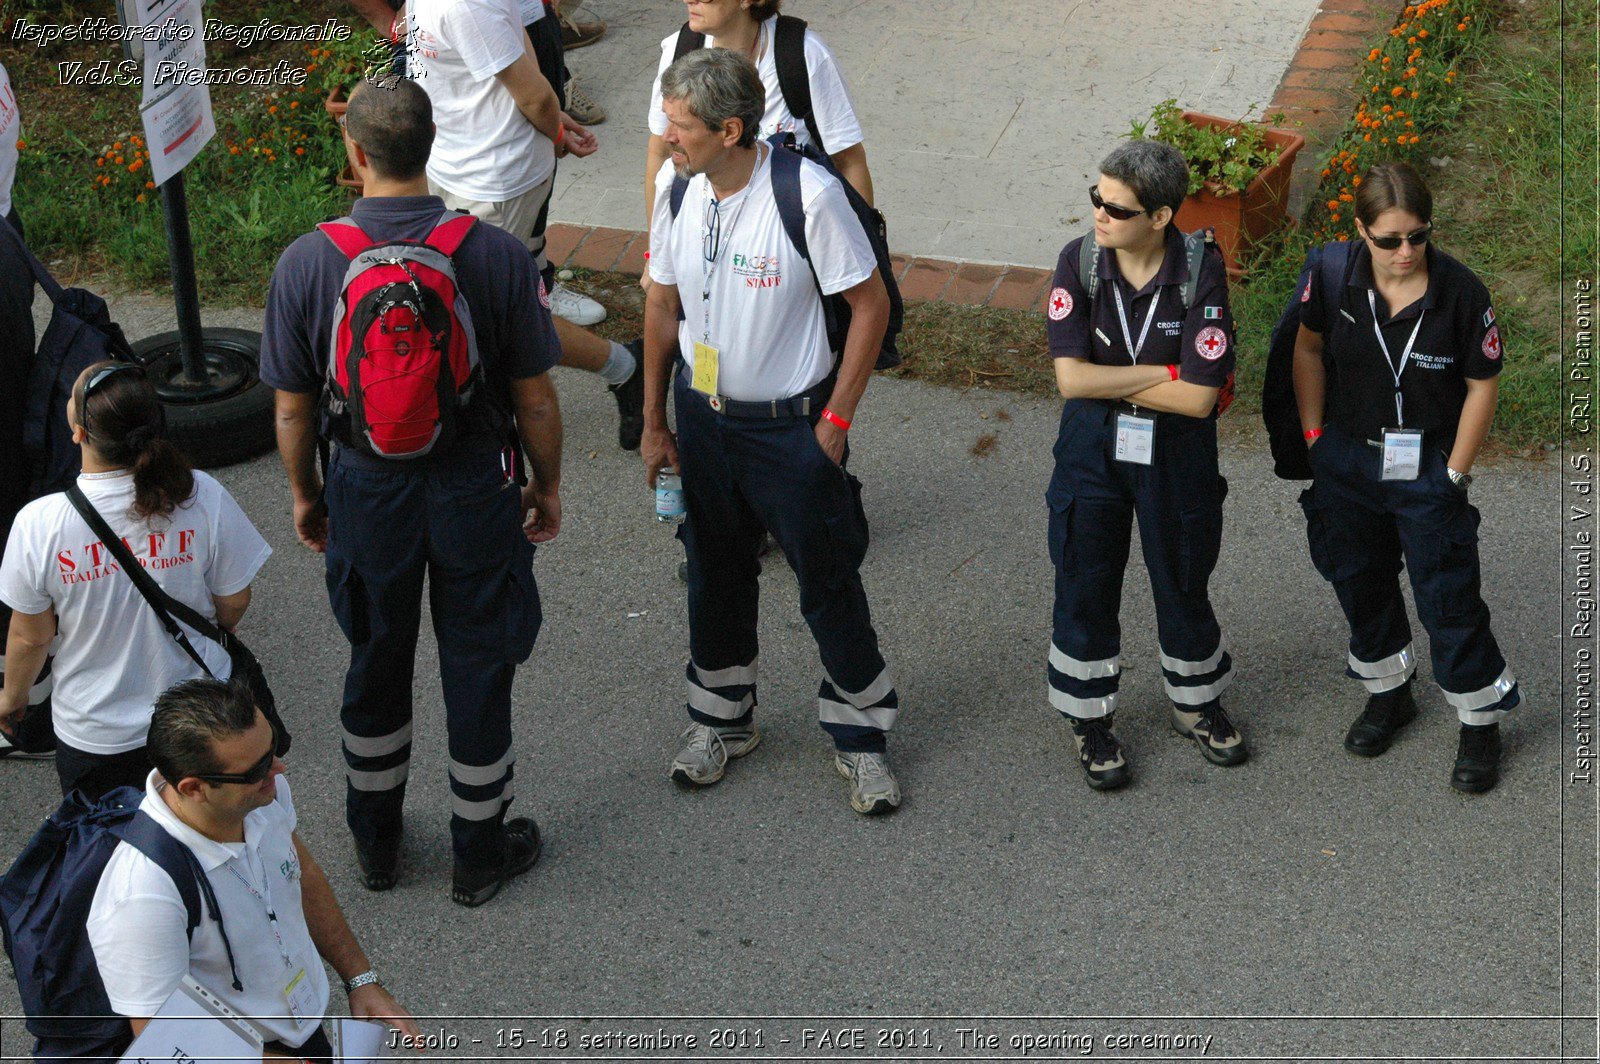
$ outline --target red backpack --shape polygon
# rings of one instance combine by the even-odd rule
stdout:
[[[468,306],[459,289],[451,259],[476,221],[471,215],[446,210],[426,240],[374,243],[350,217],[326,223],[318,227],[350,261],[335,311],[335,327],[327,369],[326,409],[331,423],[342,426],[341,438],[356,448],[384,459],[409,459],[448,449],[460,432],[460,420],[483,374]]]

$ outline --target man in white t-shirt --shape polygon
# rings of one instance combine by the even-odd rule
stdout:
[[[869,379],[888,319],[888,298],[868,240],[839,183],[819,166],[755,140],[766,93],[749,59],[726,49],[706,49],[677,60],[660,78],[672,157],[660,174],[651,234],[651,285],[646,304],[646,429],[642,451],[651,484],[663,468],[679,468],[684,488],[690,647],[688,710],[691,723],[669,773],[679,783],[704,787],[720,780],[728,760],[752,751],[761,739],[755,725],[759,543],[769,529],[799,579],[801,608],[817,643],[825,674],[819,687],[819,717],[834,743],[836,769],[851,781],[851,805],[866,815],[892,812],[902,798],[885,760],[886,735],[898,711],[898,698],[877,642],[859,572],[867,538],[858,485],[845,470],[846,434]],[[837,367],[830,349],[818,289],[845,297],[854,315]],[[786,235],[775,190],[797,188],[811,260],[809,266]],[[684,353],[685,367],[673,383],[678,435],[666,428],[666,391],[675,347]],[[675,210],[674,177],[687,179]]]
[[[524,25],[532,23],[515,0],[409,0],[406,9],[407,73],[426,90],[433,105],[437,132],[427,170],[430,192],[441,197],[450,209],[466,211],[521,238],[534,256],[547,290],[553,289],[553,266],[545,256],[545,232],[557,158],[590,155],[599,147],[594,135],[561,111],[555,89],[540,70]],[[551,304],[562,349],[561,365],[597,373],[611,388],[619,407],[619,446],[636,449],[642,427],[642,379],[637,371],[637,349],[601,338],[567,319],[578,314],[563,294],[561,304]],[[591,324],[600,318],[578,318]]]
[[[88,915],[87,930],[111,1008],[130,1019],[136,1036],[188,976],[257,1028],[266,1042],[267,1058],[326,1060],[333,1052],[320,1025],[327,1013],[329,986],[324,964],[332,966],[346,986],[352,1016],[389,1023],[411,1037],[419,1035],[413,1018],[386,990],[346,922],[322,870],[296,832],[297,817],[282,762],[274,756],[274,733],[242,685],[195,679],[172,688],[158,699],[148,735],[155,769],[148,778],[141,810],[191,851],[206,878],[220,921],[208,913],[188,937],[186,908],[172,877],[130,843],[119,843],[103,871]]]

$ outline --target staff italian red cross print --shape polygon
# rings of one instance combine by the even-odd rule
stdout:
[[[1063,287],[1056,287],[1051,292],[1048,303],[1048,315],[1051,320],[1059,321],[1070,315],[1074,305],[1071,295]]]
[[[1208,360],[1216,360],[1222,357],[1226,352],[1228,345],[1227,335],[1219,327],[1206,327],[1199,332],[1195,340],[1195,348],[1197,353]]]
[[[1501,357],[1502,351],[1501,341],[1497,325],[1491,325],[1486,333],[1482,342],[1482,349],[1485,357],[1491,360],[1497,360]]]

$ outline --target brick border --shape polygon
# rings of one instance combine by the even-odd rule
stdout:
[[[1332,141],[1344,128],[1356,104],[1355,72],[1378,37],[1397,22],[1405,0],[1326,0],[1312,20],[1266,111],[1284,113],[1287,121],[1307,137],[1290,189],[1290,214],[1296,214],[1320,181],[1320,169]],[[1050,270],[896,255],[892,256],[897,280],[905,299],[1042,312],[1052,275]],[[641,231],[553,224],[547,233],[547,257],[559,265],[637,275],[642,272],[649,237]]]

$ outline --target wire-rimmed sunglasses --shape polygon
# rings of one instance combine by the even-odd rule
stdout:
[[[1388,251],[1397,250],[1403,242],[1415,247],[1423,246],[1428,243],[1432,228],[1431,223],[1408,234],[1398,235],[1374,236],[1369,233],[1367,237],[1374,247]]]
[[[1089,187],[1089,196],[1092,207],[1096,209],[1103,209],[1111,217],[1118,220],[1129,220],[1149,212],[1143,209],[1134,209],[1107,202],[1102,198],[1097,185]]]

